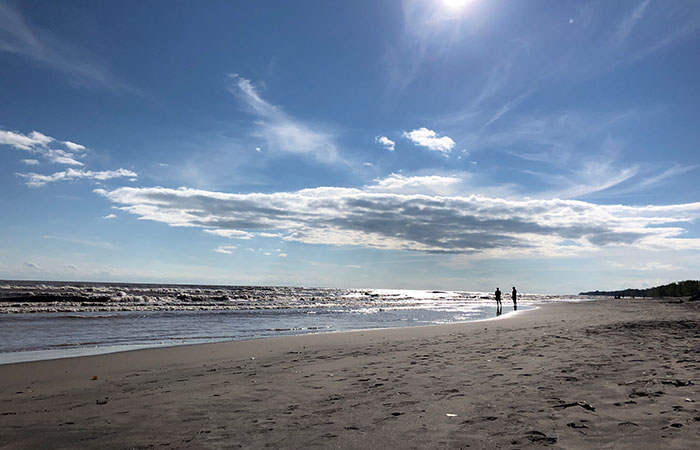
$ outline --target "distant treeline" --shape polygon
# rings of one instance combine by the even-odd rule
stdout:
[[[687,296],[691,297],[700,295],[700,280],[685,280],[687,281],[676,282],[665,285],[644,289],[629,289],[613,291],[601,291],[581,292],[580,295],[588,295],[634,297],[683,297]]]

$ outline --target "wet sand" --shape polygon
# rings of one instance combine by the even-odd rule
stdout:
[[[428,327],[353,332],[177,347],[0,366],[0,449],[49,448],[357,448],[461,448],[484,449],[500,448],[623,449],[658,448],[693,449],[700,443],[700,303],[622,299],[547,306],[500,320]]]

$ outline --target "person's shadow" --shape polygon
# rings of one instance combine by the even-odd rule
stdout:
[[[498,306],[497,307],[496,315],[497,317],[500,316],[502,313],[502,306],[500,305]]]

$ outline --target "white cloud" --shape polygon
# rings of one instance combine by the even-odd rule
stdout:
[[[267,143],[268,151],[277,152],[299,154],[312,157],[321,162],[332,163],[341,161],[336,144],[331,133],[317,129],[292,117],[276,106],[269,103],[261,97],[257,89],[250,81],[235,74],[229,74],[233,84],[228,90],[243,101],[258,118],[257,125],[259,134]]]
[[[625,264],[612,261],[608,263],[611,267],[619,269],[635,271],[651,271],[655,272],[664,271],[676,271],[681,270],[684,268],[679,266],[671,264],[658,262],[648,262],[644,264]]]
[[[601,205],[573,200],[512,200],[474,195],[444,196],[381,192],[382,179],[375,184],[361,189],[322,187],[292,192],[233,194],[184,188],[121,188],[110,191],[95,190],[118,205],[120,209],[145,219],[177,226],[206,228],[207,232],[225,235],[230,231],[265,232],[276,231],[284,235],[284,240],[323,245],[351,245],[381,249],[450,253],[474,253],[494,255],[535,254],[558,255],[594,251],[603,247],[634,247],[650,250],[673,249],[700,249],[700,239],[682,237],[686,230],[680,225],[700,218],[700,203],[660,206]],[[396,178],[401,183],[410,184],[411,180]]]
[[[84,146],[67,141],[63,142],[68,150],[49,148],[48,145],[52,143],[61,144],[53,138],[36,131],[32,131],[29,135],[25,135],[12,131],[0,130],[0,144],[8,145],[17,149],[40,155],[53,163],[70,165],[83,166],[84,164],[76,159],[82,151],[87,150]]]
[[[451,138],[447,136],[439,137],[435,131],[422,127],[421,128],[413,130],[409,132],[404,132],[403,136],[409,139],[416,145],[427,148],[432,151],[442,152],[444,155],[449,154],[456,144]]]
[[[20,161],[26,165],[32,166],[33,165],[38,165],[39,163],[39,161],[35,159],[23,159]]]
[[[205,232],[219,236],[238,239],[247,240],[251,239],[253,236],[253,234],[245,231],[230,229],[204,229]]]
[[[85,151],[86,147],[82,145],[68,141],[64,141],[63,144],[72,151],[77,152]]]
[[[109,214],[104,216],[103,215],[103,219],[114,219],[118,217],[117,215],[113,214]]]
[[[454,176],[439,176],[435,175],[427,176],[414,176],[408,177],[401,174],[392,173],[386,178],[374,180],[376,184],[368,187],[367,190],[382,192],[389,192],[409,194],[422,194],[451,195],[457,193],[459,185],[462,183],[462,179]]]
[[[233,250],[234,250],[238,247],[234,245],[221,245],[214,249],[215,252],[223,254],[233,254]]]
[[[395,142],[385,136],[377,136],[374,141],[384,146],[384,148],[390,151],[394,151],[395,149]]]
[[[54,138],[45,135],[41,133],[36,131],[32,131],[29,136],[29,137],[35,141],[40,145],[45,146],[54,141]]]
[[[278,256],[282,258],[286,258],[288,257],[287,253],[279,253]]]
[[[41,267],[36,264],[33,263],[28,261],[24,261],[24,266],[32,269],[38,270],[42,270]]]
[[[61,150],[48,149],[44,155],[49,161],[54,163],[61,164],[83,166],[83,163],[75,159],[74,155],[65,151]]]
[[[37,147],[44,147],[53,140],[53,139],[33,130],[29,135],[22,135],[24,134],[4,130],[0,130],[0,144],[8,145],[21,150],[29,151],[34,149]]]
[[[79,170],[70,168],[65,171],[57,172],[51,175],[45,175],[33,173],[18,173],[18,175],[26,179],[26,184],[31,187],[40,187],[52,182],[61,181],[71,181],[77,179],[89,179],[102,181],[115,178],[124,177],[136,177],[138,174],[132,171],[122,168],[115,170],[101,171]]]
[[[265,238],[278,238],[282,237],[282,235],[278,233],[272,233],[260,232],[262,233],[257,233],[257,236]]]

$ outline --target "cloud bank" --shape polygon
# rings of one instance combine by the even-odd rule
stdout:
[[[539,254],[551,256],[596,250],[608,246],[631,246],[650,249],[700,249],[700,239],[681,238],[685,230],[678,225],[700,218],[700,203],[663,206],[645,206],[602,205],[570,200],[525,200],[517,201],[473,195],[446,196],[391,192],[378,183],[361,189],[351,188],[320,187],[292,192],[233,194],[185,188],[173,189],[158,187],[144,188],[124,187],[109,191],[100,189],[94,191],[119,205],[120,209],[144,219],[181,227],[200,227],[215,235],[230,236],[264,233],[282,233],[284,240],[313,244],[348,245],[379,249],[442,253],[483,254]],[[410,185],[412,180],[393,179],[384,185],[400,182]]]

